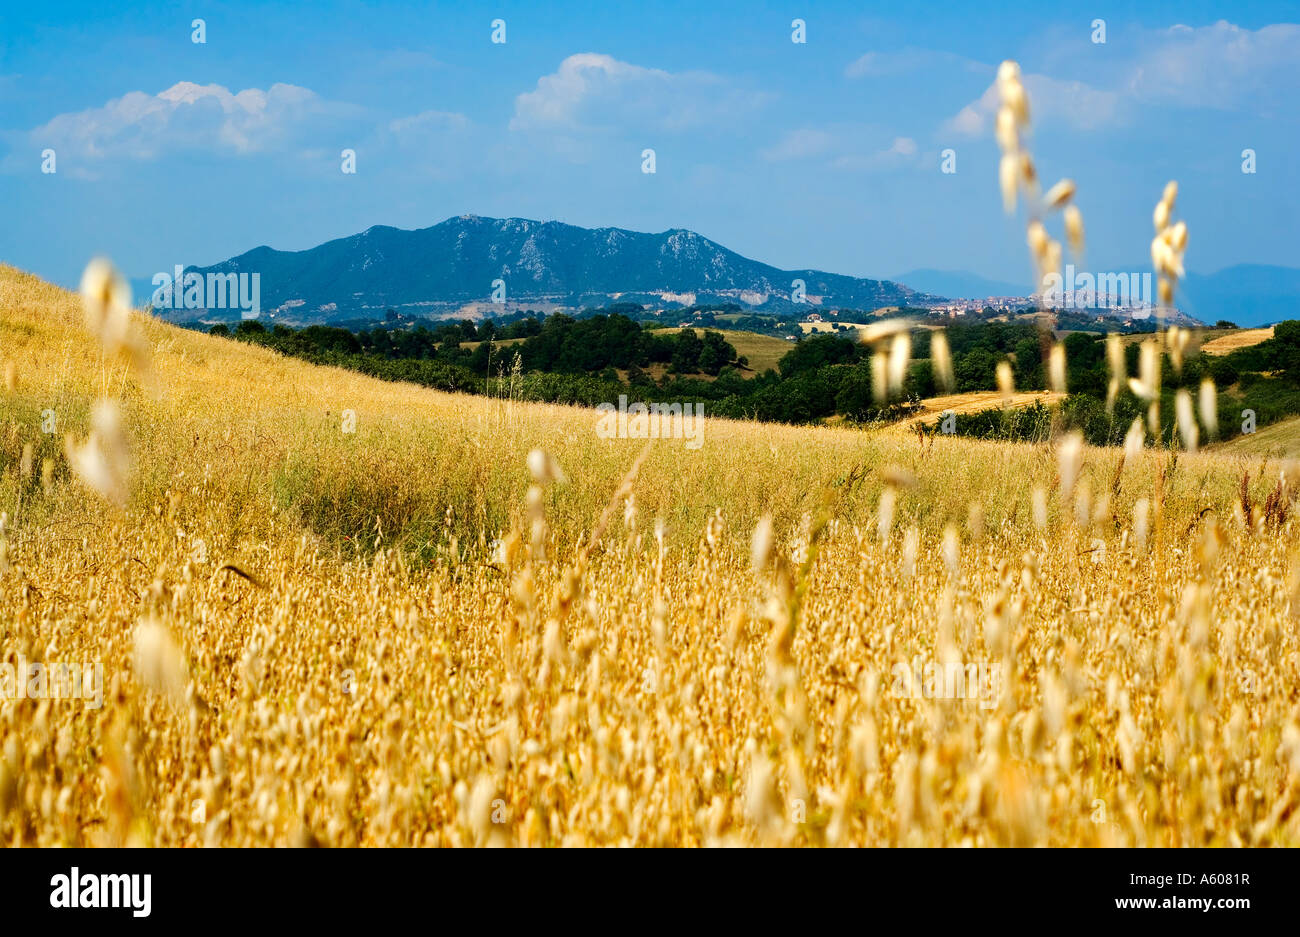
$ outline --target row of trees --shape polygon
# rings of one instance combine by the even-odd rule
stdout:
[[[912,336],[912,357],[899,398],[884,404],[874,397],[872,349],[835,332],[810,336],[795,344],[772,371],[747,376],[744,361],[719,332],[685,329],[675,334],[647,327],[618,312],[577,318],[564,315],[520,318],[506,326],[518,341],[505,345],[483,338],[486,324],[448,323],[435,329],[350,331],[319,325],[296,330],[277,325],[269,331],[256,321],[241,322],[233,336],[310,360],[347,367],[385,379],[408,381],[445,390],[518,396],[523,399],[594,405],[628,393],[638,400],[707,403],[713,415],[808,424],[837,414],[855,422],[897,418],[938,392],[930,355],[930,331],[918,328]],[[1218,386],[1225,432],[1240,423],[1235,415],[1248,406],[1262,423],[1300,412],[1300,321],[1279,324],[1273,340],[1223,356],[1189,355],[1178,370],[1167,358],[1162,362],[1163,418],[1172,423],[1174,393],[1180,388],[1196,389],[1207,375]],[[1055,338],[1029,323],[978,322],[946,328],[957,392],[994,390],[998,363],[1010,361],[1017,389],[1045,390],[1044,362]],[[1124,387],[1111,411],[1104,406],[1110,380],[1103,335],[1074,332],[1065,338],[1068,395],[1059,417],[1097,444],[1117,443],[1146,405]],[[969,435],[1035,439],[1043,427],[1038,410],[1015,414],[993,411],[959,417],[957,432]],[[1127,373],[1137,374],[1139,347],[1136,341],[1125,346]],[[656,380],[646,369],[661,364],[666,375]],[[222,325],[211,331],[230,335]]]
[[[477,327],[471,322],[448,323],[431,330],[422,326],[409,330],[379,328],[355,333],[343,328],[315,325],[295,330],[279,324],[268,330],[258,320],[245,320],[233,331],[236,338],[261,344],[288,355],[313,360],[359,358],[434,363],[463,368],[483,378],[509,369],[576,374],[611,372],[615,369],[633,371],[642,379],[645,368],[662,363],[674,374],[701,373],[716,377],[725,367],[744,368],[748,363],[719,332],[685,329],[678,334],[646,329],[620,313],[582,318],[554,314],[544,320],[526,317],[501,330],[499,339],[485,323]],[[211,334],[232,335],[227,325],[215,325]]]
[[[1273,339],[1217,357],[1203,353],[1187,356],[1178,369],[1167,355],[1161,358],[1160,426],[1162,443],[1168,444],[1175,439],[1175,397],[1180,389],[1195,393],[1206,377],[1216,385],[1217,421],[1220,437],[1238,435],[1245,426],[1258,426],[1300,414],[1300,321],[1287,321],[1276,325]],[[1124,386],[1109,410],[1105,407],[1110,375],[1105,359],[1104,337],[1076,332],[1065,339],[1068,394],[1056,418],[1064,428],[1080,430],[1088,442],[1097,445],[1119,445],[1134,420],[1147,416],[1147,405]],[[1018,440],[1040,440],[1053,424],[1048,408],[1040,404],[1021,410],[991,409],[977,413],[956,415],[955,430],[958,435]],[[1126,373],[1137,374],[1140,345],[1135,342],[1125,346]],[[1237,328],[1230,322],[1220,322],[1216,327]]]

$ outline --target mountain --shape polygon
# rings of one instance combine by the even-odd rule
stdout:
[[[1189,272],[1185,280],[1179,284],[1177,305],[1190,315],[1211,325],[1222,318],[1244,327],[1265,325],[1288,319],[1300,318],[1300,269],[1272,265],[1242,264],[1225,268],[1215,273],[1206,275]]]
[[[924,268],[897,275],[894,280],[919,291],[945,297],[974,299],[1009,296],[1013,297],[1028,296],[1032,291],[1032,284],[1027,282],[1018,284],[990,279],[964,271],[949,271]]]
[[[502,311],[490,301],[498,280],[504,282],[506,309],[599,306],[622,300],[661,306],[732,302],[760,310],[781,311],[838,308],[872,309],[936,299],[896,283],[806,270],[784,270],[746,258],[696,233],[678,228],[654,235],[615,228],[588,229],[562,223],[462,215],[425,229],[409,230],[380,226],[297,253],[262,246],[214,266],[186,268],[201,274],[260,273],[260,307],[280,321],[301,323],[382,317],[388,308],[412,316],[438,317],[459,313]],[[237,309],[210,309],[205,305],[197,309],[160,309],[159,314],[169,319],[238,319]],[[808,306],[791,304],[792,280],[804,280]]]

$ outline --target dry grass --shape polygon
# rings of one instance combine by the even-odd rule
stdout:
[[[840,325],[853,329],[863,329],[868,327],[868,323],[850,321],[846,320],[831,319],[827,321],[814,322],[802,321],[797,324],[804,334],[836,332]]]
[[[1253,346],[1273,337],[1273,326],[1264,328],[1232,330],[1227,330],[1219,333],[1217,337],[1205,342],[1200,349],[1206,353],[1213,355],[1225,355],[1237,349]]]
[[[1204,351],[1210,354],[1226,354],[1238,348],[1251,346],[1272,337],[1272,326],[1266,328],[1256,329],[1239,329],[1191,328],[1185,330],[1189,337],[1188,351]],[[1142,343],[1152,338],[1150,331],[1136,333],[1117,333],[1121,342],[1125,345]]]
[[[1285,459],[1300,458],[1300,418],[1292,418],[1259,428],[1255,433],[1238,435],[1231,439],[1214,447],[1214,451],[1222,455],[1243,456],[1251,457],[1265,456],[1271,459]]]
[[[700,450],[657,440],[633,476],[643,442],[597,439],[590,411],[448,395],[279,358],[266,351],[147,322],[153,385],[101,357],[72,296],[9,268],[0,268],[0,352],[15,378],[0,396],[0,652],[6,661],[102,661],[108,687],[99,710],[73,700],[0,700],[0,840],[7,844],[845,844],[1296,845],[1300,840],[1294,519],[1277,526],[1277,463],[1250,464],[1242,505],[1242,462],[1217,456],[1084,450],[1079,468],[1048,448],[854,431],[708,421]],[[133,459],[126,507],[108,506],[70,476],[60,434],[86,435],[92,401],[103,393],[119,398]],[[1005,679],[985,700],[911,698],[892,668],[916,660],[998,664]],[[551,453],[569,481],[548,482],[549,462],[527,457],[534,448]],[[43,409],[58,413],[59,437],[40,432]],[[356,434],[340,433],[342,410],[356,410]]]
[[[759,375],[768,369],[776,369],[781,358],[791,350],[793,344],[782,338],[740,330],[734,330],[696,327],[697,334],[703,331],[717,331],[735,348],[738,355],[748,358],[748,367]],[[665,334],[674,334],[680,332],[683,328],[668,328],[661,331]]]
[[[927,425],[937,422],[945,412],[950,411],[959,414],[967,414],[1000,407],[1018,408],[1031,406],[1037,402],[1047,406],[1054,405],[1064,399],[1065,394],[1051,391],[1029,391],[1014,393],[1007,398],[999,391],[977,391],[927,398],[920,401],[923,408],[916,418]]]
[[[494,347],[494,355],[497,348],[508,348],[515,345],[523,343],[526,339],[522,338],[511,338],[509,339],[494,339],[492,343]],[[459,343],[460,348],[472,351],[476,349],[482,343],[481,339]]]

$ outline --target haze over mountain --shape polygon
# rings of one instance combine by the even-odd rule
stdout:
[[[1273,265],[1242,264],[1228,267],[1211,274],[1200,274],[1190,271],[1179,287],[1178,305],[1186,313],[1210,324],[1222,319],[1230,320],[1241,326],[1258,326],[1300,317],[1300,269]]]
[[[1300,316],[1300,269],[1274,265],[1242,264],[1228,267],[1210,274],[1189,271],[1187,276],[1179,285],[1175,303],[1179,311],[1190,318],[1212,325],[1219,320],[1230,320],[1243,327],[1265,325]],[[916,290],[946,297],[972,299],[1003,296],[1026,296],[1029,292],[1028,285],[995,280],[965,271],[919,269],[898,275],[894,279]],[[1149,272],[1150,265],[1130,265],[1125,271]]]
[[[754,311],[785,314],[844,308],[866,310],[903,304],[924,305],[943,297],[974,299],[1027,295],[1026,286],[961,271],[916,269],[891,280],[866,279],[809,269],[785,270],[746,258],[695,232],[680,228],[654,234],[609,227],[590,229],[562,223],[461,215],[417,231],[379,226],[302,251],[279,251],[264,245],[213,266],[185,268],[201,274],[260,273],[260,308],[271,320],[293,324],[381,319],[390,308],[411,317],[477,316],[531,308],[547,311],[630,302],[666,308],[696,304],[737,303]],[[1209,275],[1190,272],[1179,288],[1177,304],[1182,313],[1209,324],[1224,318],[1243,326],[1271,323],[1300,314],[1300,269],[1267,265],[1235,265]],[[162,308],[157,314],[172,321],[235,321],[241,310],[233,308]],[[149,280],[137,281],[137,294],[145,301],[155,293]],[[803,280],[807,303],[792,303],[794,283]],[[504,287],[504,304],[491,301]]]
[[[900,274],[892,279],[916,290],[944,297],[967,299],[1026,295],[1031,291],[1027,283],[1014,283],[987,278],[970,272],[922,268]]]
[[[732,302],[759,310],[790,311],[795,280],[803,280],[807,303],[797,306],[804,313],[827,308],[871,309],[934,299],[901,284],[810,270],[783,270],[742,256],[694,232],[680,228],[654,234],[611,228],[589,229],[562,223],[461,215],[428,228],[408,231],[383,225],[303,251],[289,252],[262,246],[213,266],[186,268],[201,274],[260,273],[261,308],[279,321],[299,323],[382,317],[387,309],[427,317],[514,309],[601,306],[621,300],[663,306]],[[162,310],[158,314],[170,319],[239,319],[238,310]],[[492,304],[493,293],[504,284],[505,306]]]

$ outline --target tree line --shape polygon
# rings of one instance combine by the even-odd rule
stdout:
[[[405,329],[380,327],[356,332],[320,324],[297,329],[246,320],[233,330],[220,324],[209,331],[318,363],[344,367],[387,380],[406,381],[438,389],[589,406],[616,400],[621,393],[646,402],[704,402],[710,415],[799,424],[837,417],[860,423],[901,418],[940,392],[930,354],[931,329],[919,328],[912,332],[912,354],[900,396],[884,404],[874,397],[872,349],[842,333],[821,333],[801,338],[781,359],[777,367],[757,375],[721,332],[688,328],[673,333],[635,321],[622,311],[606,311],[586,317],[526,315],[507,323],[461,321]],[[1196,391],[1205,376],[1216,384],[1224,435],[1240,431],[1240,410],[1253,409],[1260,424],[1300,413],[1300,321],[1279,324],[1272,340],[1225,355],[1189,354],[1177,369],[1167,357],[1161,362],[1164,432],[1172,434],[1173,396],[1180,387]],[[1009,362],[1017,390],[1046,390],[1046,362],[1054,333],[1029,322],[974,321],[945,327],[957,393],[996,390],[998,364]],[[1109,411],[1105,404],[1110,378],[1102,334],[1075,332],[1065,336],[1067,396],[1057,417],[1095,444],[1117,444],[1146,406],[1125,386]],[[1045,431],[1046,408],[1015,411],[993,408],[983,413],[958,415],[957,433],[990,438],[1035,439]],[[1127,374],[1137,374],[1139,345],[1133,341],[1124,347]]]

